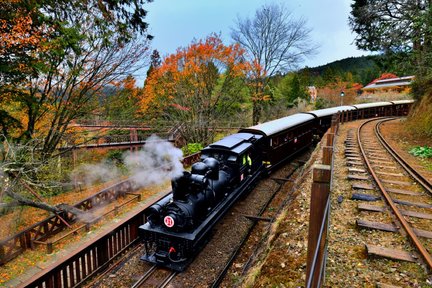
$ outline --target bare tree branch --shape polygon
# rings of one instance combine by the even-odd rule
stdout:
[[[306,21],[302,18],[296,19],[293,16],[283,5],[271,4],[266,4],[257,10],[253,18],[237,19],[236,27],[232,28],[231,35],[232,39],[241,45],[246,51],[246,57],[249,62],[253,64],[251,79],[254,87],[253,105],[253,123],[257,124],[260,117],[260,104],[263,100],[265,87],[268,84],[269,78],[277,73],[284,73],[294,68],[306,58],[314,54],[317,50],[318,46],[312,42],[309,35],[311,31],[306,25]]]

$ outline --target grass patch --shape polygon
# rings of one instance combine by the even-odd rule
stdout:
[[[407,122],[407,127],[416,134],[424,136],[432,139],[432,95],[426,95],[414,106],[411,112]]]

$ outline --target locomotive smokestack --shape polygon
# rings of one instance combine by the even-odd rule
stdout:
[[[171,181],[173,197],[174,200],[185,200],[188,193],[189,181],[191,174],[184,170],[182,175],[175,178]]]

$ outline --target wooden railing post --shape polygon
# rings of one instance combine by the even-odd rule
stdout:
[[[326,138],[327,136],[326,142],[326,146],[333,146],[334,138],[335,134],[331,133],[327,133],[326,136],[327,134]]]
[[[323,148],[323,158],[322,163],[325,165],[331,165],[333,153],[333,147],[331,146],[326,146],[324,147]]]
[[[331,121],[330,133],[335,134],[336,134],[337,131],[335,130],[337,130],[336,125],[336,121],[337,120],[333,119]]]
[[[310,276],[312,278],[310,287],[320,287],[321,283],[321,271],[323,267],[324,247],[326,242],[327,228],[327,223],[325,226],[320,243],[318,243],[322,222],[326,217],[325,213],[327,201],[330,193],[331,169],[330,165],[315,164],[313,168],[313,179],[311,196],[310,207],[309,230],[308,242],[306,282],[307,284]],[[314,256],[317,249],[319,250],[313,271],[311,266],[314,261]]]
[[[47,254],[52,254],[53,252],[53,243],[52,241],[48,241],[47,243],[46,241],[46,248]]]

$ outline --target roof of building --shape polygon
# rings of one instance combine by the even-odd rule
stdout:
[[[374,89],[379,89],[396,87],[405,86],[409,86],[414,78],[414,76],[405,76],[403,77],[391,78],[379,80],[375,82],[373,82],[363,87],[363,90]]]

